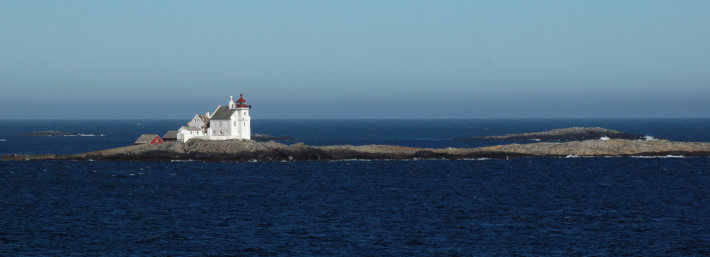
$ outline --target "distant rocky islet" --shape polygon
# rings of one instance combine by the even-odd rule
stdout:
[[[596,139],[624,139],[628,140],[645,139],[653,138],[651,136],[634,134],[598,127],[573,127],[571,128],[553,129],[548,131],[514,134],[487,136],[459,138],[455,140],[502,140],[513,141],[522,140],[545,141],[576,141]]]
[[[46,136],[50,137],[59,136],[97,136],[93,134],[88,134],[72,132],[58,131],[52,130],[48,130],[46,131],[29,132],[20,134],[20,136]],[[102,134],[98,135],[101,136],[105,136]]]
[[[79,133],[72,132],[58,131],[52,130],[49,130],[45,131],[29,132],[20,134],[20,136],[79,136]]]

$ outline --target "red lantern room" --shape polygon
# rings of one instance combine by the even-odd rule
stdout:
[[[240,94],[240,98],[238,99],[236,103],[237,103],[236,107],[239,108],[250,108],[250,106],[246,104],[246,100],[243,98],[243,94]]]

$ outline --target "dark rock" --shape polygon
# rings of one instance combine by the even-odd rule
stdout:
[[[644,139],[648,136],[644,135],[639,135],[633,134],[597,127],[586,128],[584,127],[572,127],[574,128],[555,129],[547,131],[517,134],[511,134],[495,136],[472,137],[464,138],[458,138],[455,140],[509,140],[513,141],[518,140],[553,141],[574,141],[599,139],[603,137],[611,139],[625,139],[629,140]]]
[[[441,149],[405,147],[386,145],[376,145],[354,146],[347,145],[329,146],[310,146],[302,144],[285,145],[273,142],[259,142],[234,140],[190,142],[186,144],[178,142],[169,142],[151,145],[138,145],[70,155],[40,154],[9,154],[1,156],[3,161],[50,160],[100,160],[123,161],[161,161],[184,160],[219,161],[292,161],[369,159],[376,160],[387,159],[391,160],[414,159],[460,159],[487,158],[506,159],[524,157],[606,156],[710,156],[710,142],[673,142],[665,140],[634,140],[612,139],[610,140],[594,140],[548,143],[512,144],[475,148],[447,148]]]
[[[286,136],[273,136],[265,134],[254,134],[250,136],[252,140],[261,141],[290,141],[295,140],[294,138]]]
[[[54,131],[39,131],[37,132],[31,132],[20,134],[20,136],[78,136],[81,134],[72,132]]]

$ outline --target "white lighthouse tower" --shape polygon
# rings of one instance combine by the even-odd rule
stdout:
[[[243,94],[240,94],[240,98],[236,102],[232,101],[232,97],[230,97],[230,104],[229,108],[234,110],[234,118],[231,125],[233,126],[231,133],[233,138],[250,140],[251,133],[250,126],[250,118],[249,113],[251,106],[246,104],[246,100],[243,98]]]

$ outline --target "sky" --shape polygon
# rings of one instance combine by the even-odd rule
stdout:
[[[196,113],[203,113],[227,104],[230,95],[243,94],[252,108],[253,119],[415,118],[710,118],[710,1],[472,1],[306,1],[62,1],[0,0],[0,119],[189,119]]]

